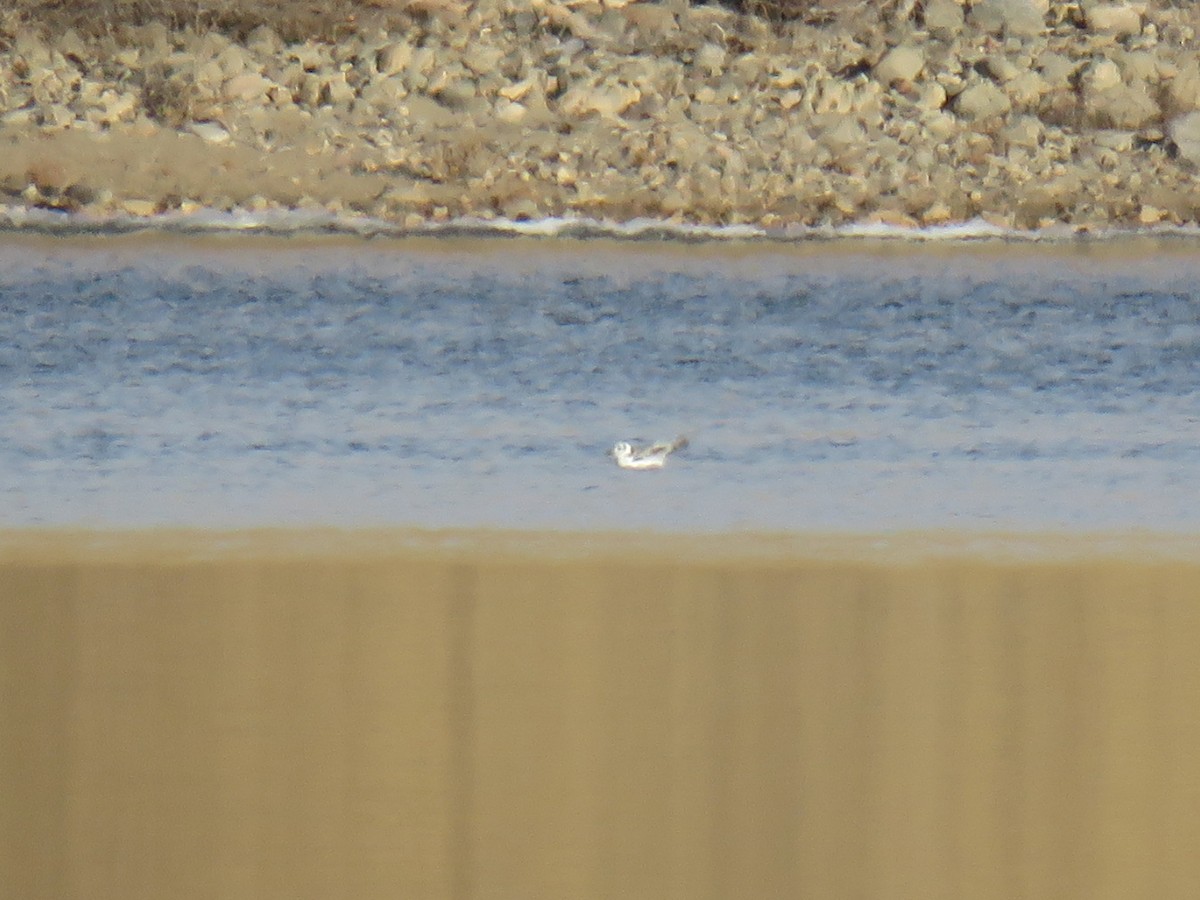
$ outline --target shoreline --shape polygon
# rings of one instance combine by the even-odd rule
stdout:
[[[791,240],[850,233],[921,235],[935,229],[965,227],[1000,236],[1051,236],[1196,228],[1200,215],[1195,186],[1200,154],[1200,72],[1194,16],[1165,2],[1083,3],[1075,13],[1038,0],[931,0],[922,10],[873,22],[776,25],[720,7],[648,3],[519,4],[489,1],[325,40],[288,41],[264,25],[243,36],[142,26],[87,39],[71,29],[48,40],[27,28],[14,28],[0,50],[0,218],[9,228],[173,226],[209,216],[309,218],[316,228],[423,233],[430,230],[535,228],[550,220],[616,232],[637,222],[666,235],[713,227]]]
[[[1115,565],[1150,568],[1167,567],[1200,568],[1200,551],[1195,534],[1136,529],[1077,532],[1054,530],[923,529],[869,532],[733,532],[724,534],[641,531],[554,531],[486,528],[344,527],[327,526],[219,528],[177,526],[133,528],[50,526],[0,529],[0,566],[50,564],[125,566],[148,561],[170,567],[256,561],[361,564],[425,560],[447,563],[487,560],[499,563],[573,564],[577,563],[670,564],[692,569],[811,566],[890,568],[928,565],[937,567],[973,563],[1000,567],[1081,567]]]
[[[617,241],[623,243],[757,243],[765,246],[849,242],[968,245],[993,242],[1020,245],[1061,245],[1139,241],[1171,242],[1200,240],[1200,222],[1135,227],[1055,224],[1036,229],[1004,228],[981,218],[923,227],[881,222],[848,223],[840,225],[795,225],[771,228],[748,224],[728,225],[678,222],[641,218],[625,221],[575,217],[537,219],[473,218],[403,223],[368,216],[312,213],[281,209],[264,211],[199,209],[188,212],[165,212],[147,216],[118,213],[95,215],[0,205],[0,236],[39,235],[54,238],[116,238],[133,235],[195,238],[249,235],[272,239],[360,238],[370,240],[512,240]]]

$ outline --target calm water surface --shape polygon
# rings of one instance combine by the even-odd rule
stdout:
[[[518,240],[454,241],[31,239],[8,237],[0,246],[0,525],[378,525],[668,529],[1143,528],[1191,531],[1200,520],[1200,248],[1182,243],[1124,242],[1065,247],[832,243],[793,248]],[[617,439],[672,437],[689,434],[693,445],[659,473],[618,471],[605,452]]]

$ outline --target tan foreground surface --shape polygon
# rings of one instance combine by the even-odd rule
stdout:
[[[0,896],[29,898],[720,897],[1191,897],[1200,872],[1192,836],[1200,826],[1197,704],[1200,687],[1200,560],[1154,542],[833,538],[735,542],[667,540],[660,549],[631,538],[371,534],[111,535],[0,534]]]

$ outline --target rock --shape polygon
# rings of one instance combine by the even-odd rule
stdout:
[[[379,74],[386,76],[390,76],[405,70],[413,59],[413,46],[405,41],[390,44],[380,49],[376,55],[376,68]]]
[[[779,104],[784,111],[792,109],[801,103],[803,99],[803,92],[796,90],[790,90],[783,93],[779,98]]]
[[[1169,212],[1154,206],[1147,204],[1143,204],[1140,208],[1137,217],[1137,221],[1143,225],[1151,225],[1159,223],[1170,216]]]
[[[435,90],[431,89],[430,93],[442,103],[450,108],[459,109],[464,107],[479,94],[474,81],[468,78],[461,78],[450,81]]]
[[[497,71],[506,54],[504,48],[493,46],[489,47],[485,46],[472,49],[463,55],[462,60],[464,66],[477,76],[491,75]]]
[[[33,31],[21,29],[16,35],[12,48],[15,59],[14,69],[20,74],[26,74],[49,68],[51,64],[51,58],[50,51],[38,34]]]
[[[41,123],[44,129],[61,129],[66,128],[76,121],[75,113],[64,104],[52,104],[42,109]]]
[[[818,139],[823,144],[835,152],[843,152],[856,148],[861,148],[866,142],[866,133],[861,124],[855,117],[847,115],[839,117],[831,116],[831,120],[823,130]]]
[[[441,105],[431,98],[421,95],[410,95],[398,109],[401,114],[410,121],[428,130],[435,130],[455,124],[460,118],[457,114]]]
[[[873,71],[877,80],[885,86],[898,82],[913,82],[925,67],[925,56],[921,50],[912,46],[901,45],[893,48],[885,54],[875,66]]]
[[[97,199],[97,192],[85,184],[76,182],[69,185],[62,191],[61,202],[64,208],[73,210],[91,203]]]
[[[930,0],[925,4],[924,15],[925,28],[934,36],[944,40],[955,38],[962,30],[964,21],[963,5],[955,0]]]
[[[237,102],[260,102],[266,97],[268,90],[275,85],[271,80],[254,71],[247,71],[230,78],[223,83],[221,94],[225,100]]]
[[[220,52],[215,61],[219,65],[224,76],[231,77],[251,69],[253,64],[252,58],[248,50],[233,43]]]
[[[378,112],[383,112],[394,108],[408,96],[408,92],[401,80],[388,78],[376,80],[364,86],[360,94],[361,104]]]
[[[120,203],[120,208],[128,214],[137,217],[147,217],[152,216],[158,213],[158,205],[153,201],[146,199],[126,199]]]
[[[667,4],[651,3],[635,3],[620,9],[620,15],[628,26],[649,36],[658,38],[679,32],[679,23],[675,12]]]
[[[1187,112],[1200,108],[1200,64],[1194,61],[1181,67],[1176,76],[1169,81],[1167,86],[1166,99],[1170,112]]]
[[[792,67],[785,67],[780,69],[771,79],[771,83],[775,88],[786,89],[804,85],[806,81],[806,74],[804,70]]]
[[[938,111],[923,117],[921,121],[924,130],[934,142],[942,143],[951,140],[960,129],[960,125],[953,116],[947,113]]]
[[[138,99],[133,93],[119,93],[108,89],[100,96],[97,109],[92,111],[96,114],[87,117],[98,124],[109,126],[133,118],[137,108]]]
[[[1140,34],[1142,29],[1142,12],[1133,5],[1126,3],[1116,3],[1112,4],[1097,4],[1084,9],[1084,23],[1089,31],[1119,37],[1123,37]]]
[[[991,81],[981,81],[967,87],[954,99],[953,108],[957,115],[969,121],[975,121],[1005,114],[1011,109],[1011,104],[1006,94]]]
[[[506,99],[501,99],[496,105],[494,111],[494,115],[497,120],[507,124],[515,124],[524,119],[528,112],[528,109],[520,103],[511,101]]]
[[[246,38],[246,47],[259,57],[280,55],[284,48],[284,43],[278,34],[267,25],[259,25]]]
[[[694,59],[694,66],[703,72],[709,77],[719,76],[723,71],[726,63],[727,54],[724,48],[711,43],[705,43],[697,52]]]
[[[988,32],[1023,37],[1031,37],[1041,34],[1045,29],[1044,8],[1035,0],[983,0],[972,6],[969,16],[971,24]]]
[[[1135,132],[1115,130],[1098,130],[1091,135],[1096,145],[1122,153],[1127,153],[1132,150],[1135,136]]]
[[[936,82],[930,82],[925,85],[918,96],[916,102],[918,108],[928,111],[938,111],[945,107],[947,100],[946,89]]]
[[[321,68],[330,61],[328,48],[310,41],[303,44],[290,45],[287,54],[287,58],[294,60],[302,66],[306,71],[314,72]]]
[[[1037,149],[1041,144],[1045,129],[1040,120],[1033,116],[1026,115],[1018,117],[1000,132],[1000,136],[1010,145],[1025,147],[1031,149]]]
[[[1000,84],[1012,81],[1028,69],[1018,66],[1005,56],[995,55],[987,58],[984,62],[984,67],[991,78]]]
[[[1070,87],[1075,74],[1079,67],[1079,63],[1065,55],[1057,52],[1047,51],[1037,57],[1035,67],[1049,88],[1053,89]]]
[[[582,118],[594,113],[604,118],[614,118],[638,101],[641,97],[641,92],[634,87],[617,83],[602,83],[593,85],[578,85],[569,89],[559,100],[559,109],[565,115],[575,118]]]
[[[1134,130],[1143,128],[1161,119],[1162,111],[1149,86],[1139,79],[1110,93],[1101,107],[1103,111],[1102,121],[1113,128]]]
[[[1048,86],[1039,74],[1031,69],[1026,69],[1004,85],[1004,90],[1013,106],[1022,108],[1035,106],[1048,91]]]
[[[229,131],[220,123],[209,121],[190,123],[187,127],[188,131],[210,144],[221,144],[229,142],[231,138]]]
[[[1086,120],[1099,126],[1121,129],[1137,129],[1160,117],[1161,111],[1148,85],[1140,78],[1131,78],[1127,84],[1123,79],[1120,67],[1111,59],[1101,58],[1089,65],[1081,78],[1083,110]]]
[[[0,116],[0,125],[11,128],[24,128],[30,126],[34,121],[37,113],[37,109],[33,107],[25,107],[8,111]]]
[[[348,105],[356,96],[355,90],[347,81],[344,72],[338,72],[329,76],[321,86],[318,96],[319,105],[341,106]]]
[[[1167,125],[1167,134],[1179,157],[1194,166],[1200,166],[1200,111],[1194,111],[1172,119]]]
[[[1085,92],[1102,93],[1110,90],[1122,84],[1122,78],[1120,68],[1112,61],[1106,58],[1102,58],[1091,63],[1083,73],[1082,82]]]
[[[515,102],[524,99],[529,92],[537,85],[537,81],[534,76],[530,76],[520,81],[502,86],[497,92],[501,97]]]

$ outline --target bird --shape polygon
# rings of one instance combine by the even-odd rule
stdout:
[[[635,447],[627,441],[617,442],[610,452],[619,467],[627,469],[640,470],[657,469],[662,468],[668,455],[687,446],[689,442],[686,437],[681,436],[670,442],[660,441],[646,447]]]

